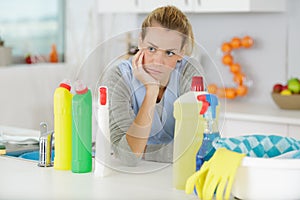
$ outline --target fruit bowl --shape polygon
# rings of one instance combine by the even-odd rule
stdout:
[[[281,93],[276,93],[272,92],[271,94],[274,101],[277,105],[278,107],[282,109],[295,110],[300,110],[300,94],[284,95],[279,94]]]

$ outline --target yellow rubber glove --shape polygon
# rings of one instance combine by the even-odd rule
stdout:
[[[202,192],[203,184],[206,178],[208,170],[199,170],[190,177],[187,179],[185,191],[187,194],[191,194],[194,190],[194,187],[196,187],[196,189],[199,199],[202,199]],[[201,168],[207,168],[208,163],[206,162],[204,162]]]
[[[223,199],[224,192],[226,187],[225,198],[229,200],[233,182],[235,177],[236,171],[245,155],[228,150],[225,148],[218,148],[210,160],[204,163],[200,169],[200,170],[195,173],[187,180],[186,187],[186,193],[188,194],[192,193],[194,186],[196,186],[196,190],[199,198],[205,200],[209,200],[213,199],[214,194],[216,190],[216,199],[219,200]]]

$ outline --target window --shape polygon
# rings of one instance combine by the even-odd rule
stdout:
[[[28,54],[36,56],[43,61],[48,60],[48,56],[51,50],[52,44],[55,44],[59,55],[59,61],[64,61],[64,28],[65,0],[11,0],[0,0],[0,36],[4,42],[4,46],[12,47],[13,63],[24,63],[25,61],[24,57]]]

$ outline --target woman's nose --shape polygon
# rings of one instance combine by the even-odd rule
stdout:
[[[155,63],[162,64],[164,59],[164,52],[160,51],[158,51],[154,54],[153,59],[153,60]]]

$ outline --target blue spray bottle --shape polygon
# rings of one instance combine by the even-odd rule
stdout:
[[[196,159],[196,171],[198,171],[201,167],[205,161],[207,161],[211,158],[215,151],[214,147],[212,145],[213,140],[220,137],[216,115],[216,108],[218,105],[218,99],[215,95],[211,94],[203,94],[205,95],[200,95],[198,96],[198,100],[203,102],[203,105],[206,105],[206,109],[202,110],[200,114],[203,114],[204,122],[204,128],[203,139],[202,144],[197,154]]]

